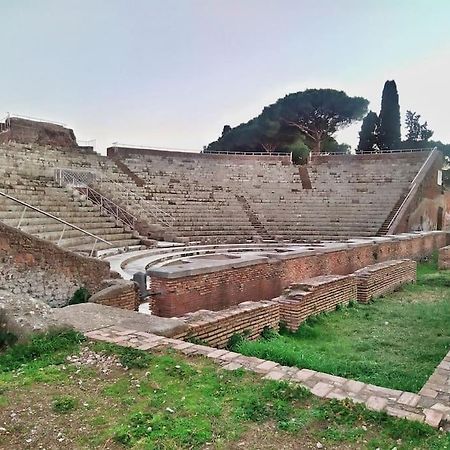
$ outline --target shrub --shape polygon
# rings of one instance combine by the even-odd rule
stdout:
[[[10,347],[17,342],[17,336],[12,333],[2,330],[0,332],[0,351],[1,351],[9,347]]]
[[[246,340],[250,334],[250,330],[245,330],[241,333],[236,333],[231,336],[228,340],[227,345],[227,349],[233,351],[233,350],[237,350],[240,345]]]
[[[86,303],[90,297],[91,296],[88,290],[84,287],[79,287],[74,293],[70,299],[68,303],[68,305],[73,305],[77,304]]]
[[[266,340],[269,340],[275,338],[279,336],[278,332],[274,330],[270,327],[269,326],[265,326],[262,331],[261,333],[261,337]]]

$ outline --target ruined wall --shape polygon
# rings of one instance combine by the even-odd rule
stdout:
[[[113,280],[111,284],[93,295],[89,298],[89,302],[130,310],[137,310],[140,302],[137,284],[132,281],[118,280]]]
[[[0,282],[2,287],[16,294],[26,293],[53,306],[64,306],[79,287],[84,286],[91,292],[96,292],[99,288],[102,280],[109,277],[110,269],[107,262],[78,255],[60,248],[51,243],[19,231],[0,222]]]
[[[25,119],[12,117],[10,119],[10,128],[6,131],[0,134],[0,143],[15,142],[25,144],[30,144],[49,145],[61,147],[77,147],[76,139],[73,130],[64,127],[60,125],[50,123],[34,121]]]
[[[387,238],[379,242],[363,244],[338,251],[318,251],[314,254],[294,257],[290,259],[272,259],[267,262],[215,272],[177,278],[167,278],[152,276],[152,290],[158,293],[153,300],[154,314],[164,317],[180,316],[189,312],[201,309],[220,310],[247,301],[269,300],[280,295],[284,289],[292,284],[309,278],[331,274],[346,275],[369,265],[388,260],[410,258],[417,260],[430,255],[433,251],[447,244],[445,231],[424,233]]]
[[[248,302],[242,303],[236,307],[230,308],[219,312],[205,311],[200,311],[186,315],[182,319],[186,320],[189,329],[174,337],[180,339],[198,339],[212,346],[220,348],[225,348],[230,337],[237,333],[245,334],[248,339],[254,339],[258,338],[266,327],[273,329],[277,329],[280,321],[280,308],[277,303],[268,301],[262,302]]]
[[[329,275],[312,278],[292,286],[281,296],[273,300],[280,305],[280,318],[291,331],[296,331],[301,323],[305,321],[308,317],[325,312],[333,311],[339,305],[344,305],[352,301],[356,300],[357,292],[356,279],[352,276]]]
[[[412,260],[394,260],[369,266],[359,270],[354,273],[357,284],[357,297],[359,302],[363,303],[367,303],[373,298],[394,291],[399,287],[406,283],[416,281],[416,262]]]

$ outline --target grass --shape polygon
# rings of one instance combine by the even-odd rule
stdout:
[[[407,285],[401,290],[366,305],[357,304],[342,308],[335,312],[313,317],[299,327],[296,333],[283,332],[277,336],[257,341],[240,341],[234,349],[244,354],[272,360],[287,365],[311,369],[396,389],[418,392],[450,348],[450,271],[437,271],[436,260],[418,265],[418,280],[416,284]]]
[[[187,358],[172,352],[153,354],[103,343],[85,343],[77,333],[62,332],[36,337],[29,343],[14,347],[0,356],[0,424],[6,431],[0,431],[0,447],[14,449],[39,448],[180,449],[232,449],[315,448],[318,441],[327,448],[352,449],[446,449],[450,448],[450,435],[435,430],[425,425],[392,418],[384,414],[369,411],[362,406],[348,402],[326,401],[313,396],[300,386],[281,382],[262,380],[258,375],[240,370],[229,372],[219,368],[205,358]],[[98,354],[108,355],[121,362],[126,368],[112,364],[109,372],[94,368],[83,368],[67,363],[66,357],[77,353],[86,346]]]

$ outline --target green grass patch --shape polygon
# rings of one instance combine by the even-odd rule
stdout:
[[[74,398],[70,396],[60,396],[56,398],[55,398],[53,402],[53,411],[63,414],[67,413],[75,409],[77,405],[77,399]]]
[[[312,317],[299,327],[296,333],[283,332],[268,339],[261,339],[257,341],[239,340],[233,348],[246,355],[255,356],[288,365],[311,369],[358,380],[377,385],[415,392],[419,391],[450,348],[450,271],[438,271],[434,261],[419,264],[417,284],[408,285],[399,291],[378,299],[367,305],[355,304],[332,313]]]
[[[237,448],[261,448],[251,440],[272,426],[276,431],[265,434],[264,448],[312,448],[319,440],[329,449],[348,443],[353,448],[443,449],[450,445],[449,435],[437,431],[425,425],[392,418],[386,415],[369,411],[362,406],[348,402],[326,401],[313,396],[301,386],[284,382],[262,380],[259,375],[241,370],[230,372],[221,369],[205,358],[187,358],[170,351],[163,354],[153,354],[103,343],[87,343],[93,351],[116,355],[122,361],[127,363],[128,370],[116,367],[106,374],[100,370],[74,370],[66,364],[58,364],[63,354],[75,353],[81,348],[79,335],[59,334],[38,337],[15,350],[21,361],[18,369],[12,369],[9,357],[5,359],[2,400],[0,404],[0,420],[9,431],[6,443],[0,435],[0,445],[7,444],[11,448],[19,448],[34,428],[34,447],[58,448],[62,447],[57,432],[64,434],[64,448],[99,448],[168,449]],[[11,422],[11,411],[24,411],[34,407],[33,420],[22,415]],[[54,379],[48,376],[44,382],[35,375],[46,371],[60,374]],[[265,334],[269,340],[273,340],[273,331]],[[52,430],[57,430],[55,437],[51,440]],[[25,387],[23,382],[25,378],[30,380]]]

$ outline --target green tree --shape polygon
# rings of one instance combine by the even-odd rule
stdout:
[[[387,80],[383,89],[381,107],[379,118],[379,135],[378,144],[381,150],[399,148],[401,143],[401,131],[399,98],[396,84],[394,80]]]
[[[353,122],[361,119],[367,112],[368,101],[361,97],[350,97],[344,92],[331,89],[308,89],[306,91],[290,94],[279,100],[270,108],[270,113],[274,119],[286,124],[298,130],[305,138],[307,142],[311,142],[312,151],[318,153],[322,150],[323,143],[329,138],[333,136],[336,131],[349,125]]]
[[[357,149],[357,153],[362,153],[376,150],[377,145],[378,141],[378,134],[379,120],[377,114],[370,110],[364,119],[362,125],[361,130],[359,133],[359,143]]]
[[[422,144],[428,141],[433,136],[434,132],[428,128],[427,122],[420,124],[420,115],[415,112],[408,110],[406,114],[405,122],[407,130],[407,134],[405,143],[408,144],[409,143],[418,142]]]
[[[218,140],[209,144],[206,150],[211,151],[229,150],[234,151],[290,151],[289,146],[298,142],[300,138],[311,150],[320,151],[324,143],[331,138],[336,131],[363,117],[367,110],[368,101],[360,97],[349,97],[343,92],[330,89],[311,89],[306,91],[290,94],[265,108],[260,115],[249,121],[231,129],[226,129]],[[343,147],[340,151],[346,151]]]

